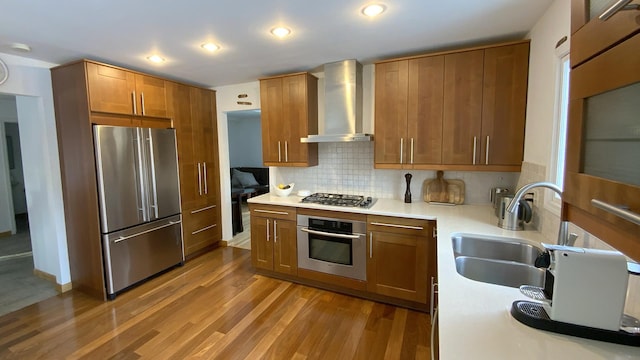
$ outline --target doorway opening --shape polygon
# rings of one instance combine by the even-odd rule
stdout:
[[[238,247],[250,250],[251,229],[249,212],[247,201],[250,197],[260,195],[269,191],[269,168],[263,166],[262,151],[262,134],[260,109],[227,112],[228,127],[229,161],[231,184],[231,196],[233,238],[227,242],[228,246]]]
[[[1,222],[0,237],[0,316],[58,294],[54,284],[49,281],[36,276],[34,272],[34,262],[27,204],[20,133],[18,122],[15,95],[0,95],[0,143],[2,159],[0,161],[0,190],[7,201],[2,203],[0,211]]]

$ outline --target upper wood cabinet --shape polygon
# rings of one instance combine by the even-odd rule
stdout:
[[[625,218],[624,213],[636,218],[640,217],[640,138],[639,132],[640,90],[640,32],[604,52],[573,68],[570,73],[569,114],[563,199],[563,217],[597,236],[636,261],[640,261],[640,224]],[[610,211],[602,209],[608,207]]]
[[[528,66],[529,41],[455,51],[405,59],[387,61],[376,64],[375,147],[375,168],[384,168],[501,171],[519,171],[523,156]]]
[[[460,165],[474,165],[479,164],[480,137],[482,120],[483,72],[484,50],[477,50],[446,55],[445,60],[444,110],[443,141],[442,158],[443,164]]]
[[[293,166],[300,167],[317,165],[317,144],[301,143],[300,138],[312,134],[317,134],[317,78],[308,73],[295,74],[279,76],[260,80],[260,89],[262,128],[263,161],[265,166]]]
[[[408,60],[377,64],[375,75],[375,130],[374,153],[376,165],[387,168],[402,168],[403,161],[400,154],[404,152],[404,139],[408,140],[407,135],[408,74]]]
[[[484,51],[484,66],[481,134],[480,138],[482,145],[479,152],[480,156],[479,163],[486,165],[509,166],[520,167],[523,159],[524,147],[528,71],[529,43],[522,43],[515,45],[490,48]]]
[[[574,67],[615,45],[623,39],[631,37],[636,33],[640,32],[639,14],[637,9],[627,10],[622,9],[614,13],[609,11],[618,1],[594,0],[572,0],[571,7],[571,66]],[[631,1],[630,6],[640,6],[640,0]],[[600,16],[607,13],[612,15],[605,19]]]
[[[444,60],[442,56],[420,58],[383,63],[376,65],[376,96],[375,109],[376,115],[375,161],[378,167],[411,169],[420,164],[441,164],[442,124],[443,74]]]
[[[115,67],[91,62],[87,62],[86,67],[91,111],[156,117],[167,117],[167,106],[165,80]]]

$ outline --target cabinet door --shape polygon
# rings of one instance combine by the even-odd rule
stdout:
[[[591,57],[615,45],[623,39],[627,38],[640,31],[640,23],[637,10],[621,10],[614,14],[609,18],[605,20],[599,19],[599,16],[616,2],[609,0],[572,0],[571,19],[571,30],[573,34],[571,37],[571,66],[574,67],[587,60]],[[631,5],[638,4],[638,1],[633,1]]]
[[[640,97],[640,33],[570,71],[569,122],[568,122],[563,212],[569,220],[602,239],[636,261],[640,261],[640,225],[595,206],[592,200],[599,200],[621,210],[625,210],[640,215],[640,136],[639,129]]]
[[[167,88],[169,96],[169,116],[173,118],[176,130],[178,153],[178,161],[180,172],[180,179],[181,201],[183,211],[200,208],[203,204],[200,197],[200,192],[202,187],[198,175],[196,156],[197,147],[194,141],[197,137],[194,133],[196,132],[191,114],[191,99],[190,95],[191,87],[175,83],[169,83]]]
[[[529,43],[520,44],[486,49],[484,56],[484,83],[482,117],[482,132],[479,151],[481,155],[479,160],[479,164],[492,165],[521,165],[523,158],[525,127]]]
[[[479,158],[482,108],[483,80],[483,64],[484,50],[477,50],[446,55],[445,60],[444,95],[443,134],[443,141],[442,154],[443,164],[450,164],[473,165],[477,163]]]
[[[252,265],[256,268],[268,270],[274,270],[273,252],[272,227],[272,219],[267,218],[251,216],[251,247]]]
[[[215,119],[215,102],[214,93],[209,90],[197,88],[191,88],[190,96],[191,98],[191,115],[194,128],[193,136],[192,140],[195,145],[195,150],[194,157],[196,161],[196,171],[199,171],[200,185],[199,193],[203,198],[204,203],[209,204],[215,203],[216,197],[215,195],[218,190],[217,131]],[[200,167],[198,170],[198,163]]]
[[[273,222],[274,268],[275,271],[291,275],[297,275],[297,234],[296,223],[293,221],[278,220],[274,219]]]
[[[371,215],[367,218],[367,229],[369,233],[367,271],[367,290],[379,294],[422,303],[428,303],[428,284],[431,276],[435,276],[435,241],[433,237],[433,230],[434,222],[421,220]]]
[[[369,252],[370,256],[367,267],[367,287],[368,291],[387,296],[423,303],[427,302],[428,277],[427,272],[427,242],[425,238],[413,235],[399,234],[386,232],[370,231],[371,247]]]
[[[411,164],[440,164],[442,160],[442,136],[444,69],[444,55],[409,60],[408,106],[407,115],[407,132],[409,157],[407,161]]]
[[[261,113],[262,125],[262,138],[263,160],[265,166],[277,166],[279,162],[283,159],[283,153],[284,139],[282,135],[283,128],[282,89],[282,78],[260,80]]]
[[[287,163],[302,163],[306,162],[307,156],[307,145],[300,142],[300,138],[308,135],[307,126],[307,105],[306,78],[304,74],[282,78],[282,102],[283,106],[282,121],[282,126],[280,132],[284,142],[282,151],[284,157],[283,161]]]
[[[401,164],[407,162],[407,114],[408,92],[408,60],[398,61],[376,64],[375,75],[375,127],[374,156],[376,167],[391,168],[401,168]]]
[[[135,75],[136,91],[136,95],[138,103],[137,108],[137,115],[140,115],[156,117],[167,117],[167,107],[165,83],[163,79],[137,74]]]
[[[91,111],[124,114],[134,114],[135,98],[135,77],[134,73],[124,70],[108,66],[87,62],[86,67],[89,94],[90,106]]]

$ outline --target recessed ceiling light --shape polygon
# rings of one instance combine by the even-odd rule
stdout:
[[[291,32],[291,30],[285,27],[276,27],[272,29],[271,28],[271,33],[276,36],[282,38],[289,35]]]
[[[205,43],[201,45],[202,48],[209,51],[210,52],[215,52],[215,51],[220,49],[221,48],[217,45],[213,43]]]
[[[380,14],[386,10],[386,6],[382,4],[372,4],[365,6],[362,10],[362,12],[365,16],[374,17]]]
[[[165,59],[158,55],[152,55],[147,57],[148,60],[155,63],[161,63],[165,61]]]

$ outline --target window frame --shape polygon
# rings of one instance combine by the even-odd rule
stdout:
[[[569,40],[557,47],[555,52],[556,58],[554,114],[553,127],[553,139],[550,156],[548,176],[547,181],[558,185],[563,189],[564,183],[564,174],[566,163],[566,148],[568,116],[569,72],[570,74],[570,55]],[[545,208],[560,217],[561,212],[562,202],[559,196],[554,192],[545,192]],[[563,157],[561,171],[559,171],[560,160],[559,157],[561,151]],[[561,184],[559,184],[559,176],[561,180]]]

